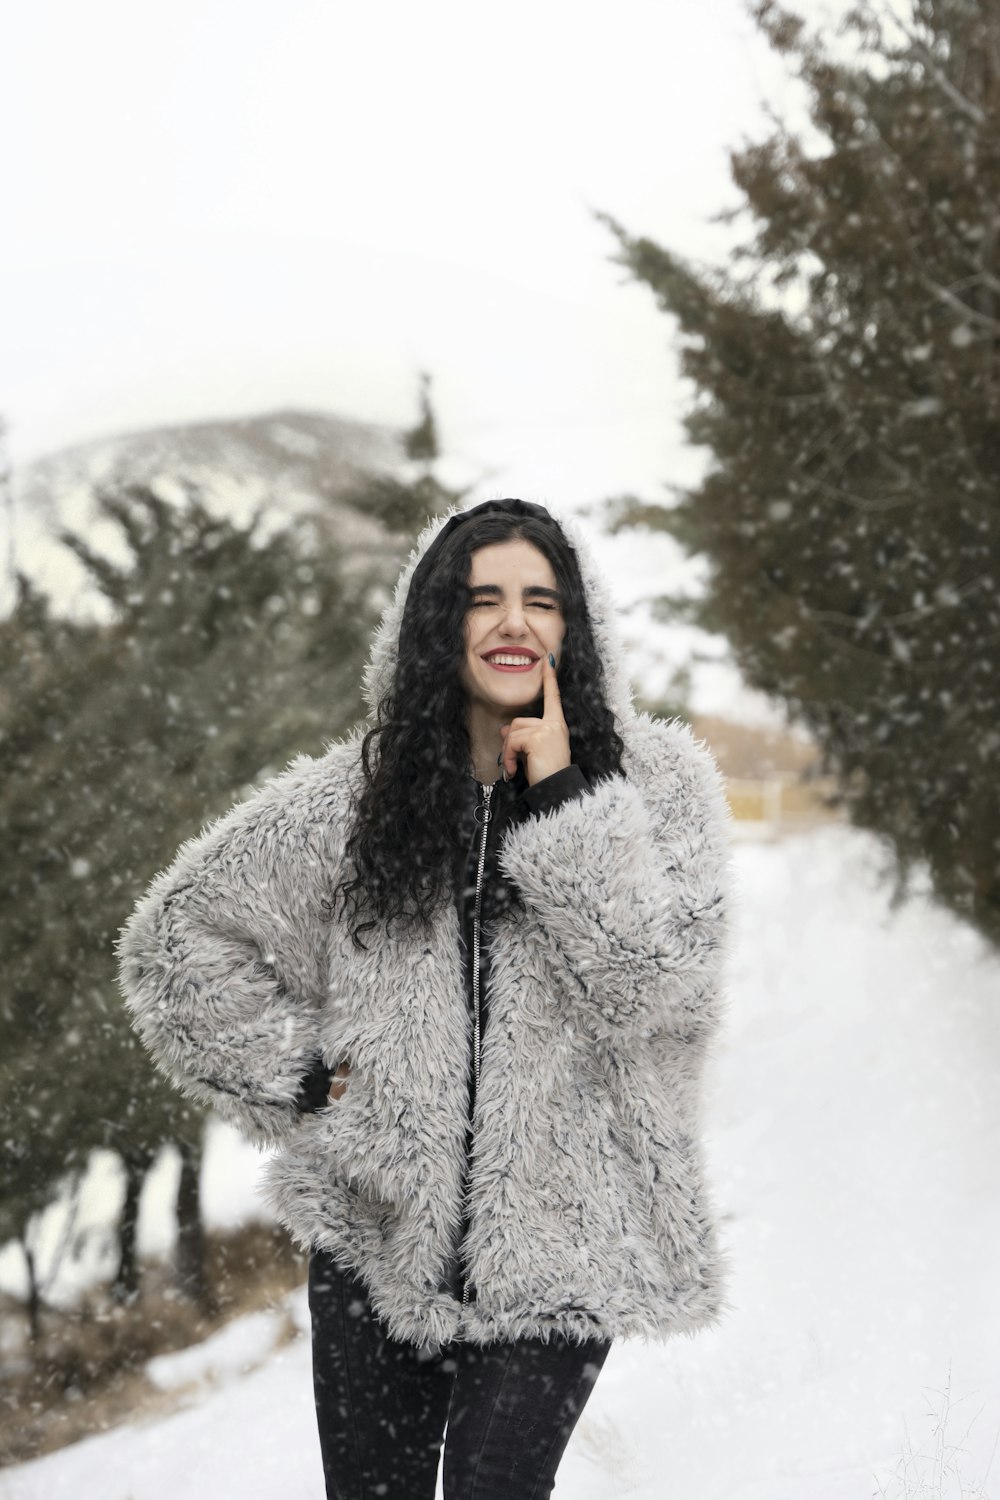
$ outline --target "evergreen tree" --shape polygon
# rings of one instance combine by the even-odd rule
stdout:
[[[1000,503],[1000,14],[992,0],[914,0],[907,20],[860,5],[844,19],[853,50],[835,56],[791,13],[766,0],[752,8],[762,30],[807,86],[810,116],[822,143],[809,149],[778,120],[768,139],[731,154],[732,172],[743,201],[726,219],[750,212],[754,226],[726,269],[697,267],[601,214],[621,243],[615,259],[648,285],[679,327],[684,370],[697,388],[686,431],[711,457],[705,479],[670,506],[642,505],[629,497],[610,506],[612,524],[661,527],[709,562],[706,595],[666,605],[727,638],[746,681],[778,699],[819,741],[822,770],[836,779],[835,801],[886,842],[899,900],[922,865],[938,897],[994,942],[1000,942],[1000,813],[995,768],[1000,736]]]
[[[421,372],[420,417],[416,425],[405,434],[404,445],[409,459],[425,464],[427,474],[440,455],[436,421],[430,397],[431,376],[426,372]]]

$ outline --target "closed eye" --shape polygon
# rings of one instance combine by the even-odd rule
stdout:
[[[532,607],[551,611],[556,610],[559,606],[543,603],[540,601],[527,601],[527,604]],[[468,607],[473,608],[484,607],[492,605],[496,605],[496,601],[488,600],[481,600],[479,601],[472,601]]]

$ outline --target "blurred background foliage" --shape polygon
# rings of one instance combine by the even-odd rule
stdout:
[[[936,897],[994,944],[1000,943],[1000,810],[995,773],[1000,732],[1000,11],[981,0],[917,0],[908,19],[859,4],[841,27],[851,44],[833,56],[790,11],[767,0],[753,6],[760,27],[806,87],[814,138],[806,145],[776,119],[773,135],[730,155],[741,204],[720,218],[751,220],[752,230],[725,268],[697,267],[602,215],[620,242],[619,262],[650,288],[679,331],[683,369],[695,390],[686,432],[711,458],[703,481],[664,506],[619,496],[605,513],[612,532],[634,526],[665,530],[708,564],[708,584],[700,597],[664,597],[660,610],[726,636],[744,680],[784,705],[789,718],[807,727],[820,749],[819,772],[835,779],[834,800],[856,824],[882,837],[900,901],[917,869],[928,870]]]

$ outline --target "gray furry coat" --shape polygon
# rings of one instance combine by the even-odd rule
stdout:
[[[465,1310],[439,1283],[461,1219],[471,1045],[456,908],[448,906],[425,941],[367,937],[368,954],[355,950],[344,922],[328,920],[329,897],[340,875],[349,788],[360,775],[360,728],[317,758],[304,755],[186,843],[137,904],[117,940],[120,985],[133,1022],[158,1065],[186,1096],[214,1107],[255,1143],[276,1148],[264,1168],[264,1196],[301,1248],[321,1247],[362,1277],[392,1336],[421,1346],[550,1336],[663,1339],[717,1324],[726,1306],[727,1253],[719,1246],[698,1133],[701,1068],[722,1016],[731,888],[729,811],[717,763],[685,724],[635,713],[611,604],[585,536],[570,518],[558,517],[578,556],[610,706],[625,744],[624,774],[596,781],[592,793],[510,827],[499,850],[500,865],[522,893],[526,911],[497,917],[491,931],[489,1025],[483,1038],[465,1252],[477,1299]],[[423,530],[374,638],[364,689],[371,709],[391,683],[403,606],[413,569],[455,507]],[[309,1115],[295,1107],[300,1080],[317,1052],[331,1065],[348,1056],[352,1066],[342,1098]]]

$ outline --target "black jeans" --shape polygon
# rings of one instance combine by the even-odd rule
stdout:
[[[595,1339],[579,1344],[559,1335],[547,1343],[532,1338],[481,1346],[454,1340],[431,1351],[392,1338],[373,1310],[362,1280],[340,1269],[327,1252],[315,1251],[310,1255],[308,1284],[316,1409],[328,1500],[434,1500],[441,1445],[445,1441],[443,1483],[445,1500],[549,1500],[560,1460],[611,1348],[611,1340]]]

